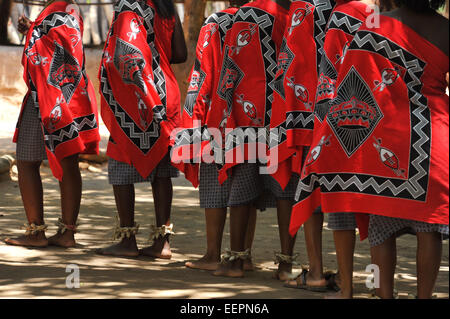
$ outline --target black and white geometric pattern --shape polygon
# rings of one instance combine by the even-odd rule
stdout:
[[[340,85],[337,91],[337,96],[330,104],[330,109],[327,116],[327,120],[329,125],[345,151],[348,157],[351,157],[356,151],[370,136],[380,121],[384,116],[376,102],[371,90],[353,66],[351,68]]]
[[[146,96],[147,90],[146,84],[143,77],[143,71],[146,65],[144,57],[142,53],[138,48],[127,42],[117,37],[116,41],[116,45],[114,53],[114,64],[124,83],[129,84],[133,84],[137,86]]]
[[[114,97],[112,90],[108,82],[106,70],[102,64],[100,72],[100,91],[110,108],[123,132],[129,138],[131,142],[137,146],[143,154],[147,154],[157,141],[160,135],[160,126],[153,120],[145,132],[136,124],[132,118],[119,104]]]
[[[208,18],[204,24],[204,26],[211,24],[218,26],[218,30],[220,35],[221,45],[220,44],[220,49],[222,52],[225,41],[225,38],[227,33],[232,25],[233,19],[233,15],[229,13],[225,12],[220,12],[212,14],[209,18]]]
[[[66,102],[69,103],[81,80],[82,75],[81,68],[77,60],[62,46],[58,42],[54,41],[55,47],[53,56],[50,67],[50,72],[47,80],[48,84],[49,84],[61,90],[63,95]]]
[[[77,138],[80,132],[95,129],[98,127],[96,119],[95,114],[91,114],[86,116],[75,118],[72,123],[62,128],[55,131],[49,132],[44,125],[44,137],[45,143],[48,149],[53,153],[58,145]]]
[[[359,29],[362,25],[363,21],[362,21],[344,13],[338,11],[334,11],[332,15],[329,22],[328,26],[328,30],[335,29],[342,31],[350,35],[354,35]]]
[[[336,4],[336,2],[331,0],[313,0],[312,2],[315,7],[314,14],[315,27],[314,30],[314,36],[316,44],[317,54],[316,62],[317,64],[317,72],[319,72],[319,66],[321,59],[322,54],[323,56],[324,50],[324,44],[327,26],[329,19]]]
[[[425,202],[427,196],[429,175],[431,144],[430,138],[431,134],[431,117],[427,99],[421,92],[423,86],[420,79],[423,75],[426,63],[389,39],[372,31],[363,30],[357,32],[349,50],[363,50],[374,54],[378,54],[406,70],[403,80],[406,84],[410,103],[410,114],[405,114],[405,118],[410,118],[410,159],[407,180],[398,178],[390,178],[360,174],[337,173],[333,174],[313,174],[306,177],[299,183],[295,200],[301,201],[317,188],[321,187],[321,192],[354,192],[373,195],[406,199]]]

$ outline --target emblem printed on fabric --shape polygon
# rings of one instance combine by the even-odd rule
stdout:
[[[117,38],[115,51],[114,54],[114,64],[116,68],[121,76],[124,83],[129,84],[133,84],[137,86],[147,96],[147,88],[144,81],[143,76],[143,71],[145,67],[145,60],[140,50],[132,45],[126,42],[119,38]]]
[[[138,104],[138,110],[140,118],[140,123],[144,130],[147,128],[149,123],[147,121],[149,113],[149,111],[144,101],[143,100],[141,95],[136,91],[135,90],[135,94],[137,98]]]
[[[258,122],[257,117],[257,112],[256,108],[253,103],[249,102],[251,101],[244,100],[244,94],[239,94],[241,95],[236,95],[236,102],[242,106],[243,108],[244,113],[254,122]]]
[[[284,79],[289,68],[295,56],[293,52],[288,48],[287,42],[284,37],[282,43],[280,50],[277,63],[277,73],[275,74],[274,85],[274,90],[279,93],[282,98],[285,99]]]
[[[381,79],[381,81],[375,80],[374,83],[375,87],[373,90],[374,92],[378,90],[380,92],[384,91],[385,88],[394,84],[400,76],[400,70],[397,66],[393,68],[386,68],[382,70]]]
[[[402,176],[400,177],[406,178],[406,174],[405,176],[406,171],[405,170],[400,168],[399,165],[399,160],[397,156],[390,150],[382,146],[381,147],[382,141],[382,139],[378,139],[374,136],[375,143],[373,143],[374,148],[375,147],[379,154],[381,160],[383,164],[392,170],[397,176]]]
[[[60,121],[62,117],[62,111],[61,104],[64,100],[63,96],[61,96],[56,99],[56,103],[51,112],[50,113],[48,120],[45,126],[49,130],[47,131],[53,132],[56,128],[56,126]]]
[[[130,29],[131,31],[127,33],[128,38],[129,37],[128,41],[130,42],[136,40],[137,38],[137,34],[140,33],[140,26],[144,25],[143,24],[143,19],[144,18],[140,17],[137,19],[135,18],[131,20],[130,25]]]
[[[244,75],[243,73],[234,61],[229,57],[228,52],[229,48],[227,47],[225,51],[223,65],[220,76],[219,81],[218,89],[217,93],[220,98],[227,101],[227,114],[231,114],[231,110],[233,102],[234,89],[238,86]]]
[[[353,66],[352,66],[338,89],[337,97],[331,102],[331,106],[327,116],[327,120],[334,133],[345,151],[348,157],[351,157],[354,153],[368,138],[383,117],[383,115],[373,96],[371,91],[360,75]]]
[[[184,108],[191,118],[193,114],[193,110],[197,100],[199,92],[204,83],[206,77],[206,73],[201,69],[201,65],[200,61],[196,58],[194,65],[194,67],[192,72],[185,103]]]
[[[27,52],[27,57],[31,62],[34,65],[44,66],[48,64],[48,57],[44,57],[35,52]]]
[[[329,105],[330,101],[334,98],[335,94],[336,88],[335,88],[337,76],[337,72],[335,68],[325,53],[322,57],[320,68],[315,106],[314,108],[314,112],[320,122],[323,122],[329,109]]]
[[[75,49],[80,42],[82,38],[81,35],[81,33],[77,31],[75,34],[69,34],[72,45],[72,51],[74,54],[75,50]]]
[[[211,40],[213,35],[217,32],[218,28],[218,26],[217,24],[213,24],[210,28],[210,29],[205,32],[205,35],[203,41],[202,49],[204,49],[209,46]]]
[[[75,58],[65,50],[65,48],[55,41],[55,49],[53,57],[51,62],[49,75],[47,82],[51,85],[61,90],[65,100],[69,105],[71,99],[81,80],[82,75],[81,68],[79,64]]]
[[[305,8],[300,8],[296,10],[292,16],[291,20],[291,24],[288,30],[288,34],[291,35],[294,29],[300,25],[301,25],[308,15],[309,15],[313,12],[313,8],[314,6],[308,3]]]
[[[242,49],[248,45],[252,40],[253,36],[256,32],[258,29],[258,24],[251,24],[248,29],[243,30],[238,34],[236,38],[236,42],[235,46],[232,47],[230,55],[234,55],[234,54],[238,55]]]
[[[304,168],[304,175],[306,172],[306,168],[316,162],[321,154],[324,145],[325,146],[329,146],[330,144],[330,139],[331,135],[327,136],[329,137],[323,136],[322,135],[321,139],[317,145],[313,148],[311,150],[308,156],[305,161]]]
[[[293,89],[296,97],[298,101],[302,102],[305,107],[308,111],[312,111],[312,103],[310,102],[310,98],[308,90],[302,85],[300,84],[296,84],[295,82],[295,78],[293,77],[289,77],[291,78],[287,78],[287,86]]]
[[[342,65],[351,43],[350,41],[347,41],[344,46],[342,50],[342,51],[341,55],[336,55],[336,60],[337,58],[336,64],[340,63]]]

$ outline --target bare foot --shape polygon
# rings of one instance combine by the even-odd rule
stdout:
[[[74,237],[74,232],[70,230],[66,230],[63,234],[59,232],[58,232],[54,235],[48,238],[48,244],[52,246],[57,246],[65,248],[69,248],[77,246]]]
[[[241,260],[235,260],[233,261],[225,261],[227,262],[220,263],[218,269],[212,274],[215,276],[221,276],[235,278],[240,278],[244,276],[243,261]]]
[[[133,236],[129,238],[123,238],[122,241],[117,244],[112,245],[107,247],[96,250],[96,253],[102,255],[111,256],[132,257],[136,257],[140,254],[137,247],[136,240],[134,236]]]
[[[5,239],[5,243],[11,245],[29,247],[43,248],[48,246],[48,241],[46,237],[44,232],[39,232],[33,235],[23,235],[16,238],[9,238]]]
[[[254,271],[255,269],[255,267],[252,261],[252,258],[251,257],[247,259],[244,262],[244,270],[247,271]]]
[[[286,281],[294,278],[296,277],[292,275],[292,264],[290,263],[280,262],[278,267],[277,271],[274,272],[273,277],[273,278],[282,281]]]
[[[195,261],[189,261],[185,263],[186,268],[205,270],[213,271],[218,269],[219,263],[219,258],[212,258],[207,255],[206,255],[201,258]]]
[[[172,256],[171,251],[170,245],[168,239],[169,235],[166,235],[166,236],[155,239],[153,245],[142,249],[139,249],[139,255],[149,256],[150,257],[164,259],[171,259]]]

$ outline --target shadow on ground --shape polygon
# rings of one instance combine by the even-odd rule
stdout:
[[[181,177],[174,180],[173,221],[176,234],[172,239],[173,259],[169,261],[154,260],[149,258],[112,258],[95,255],[94,249],[110,244],[116,213],[112,187],[108,184],[106,165],[99,173],[83,171],[83,184],[84,192],[80,217],[80,231],[77,235],[79,247],[66,250],[57,248],[31,249],[8,246],[3,243],[4,238],[21,234],[23,230],[18,229],[25,220],[19,189],[15,179],[0,184],[0,292],[0,298],[11,297],[25,298],[38,297],[79,298],[296,298],[322,298],[323,294],[285,288],[283,284],[271,278],[274,268],[273,255],[279,248],[276,213],[273,209],[259,213],[253,254],[258,270],[247,273],[244,279],[215,278],[209,272],[186,269],[183,264],[187,260],[200,257],[205,250],[204,219],[203,211],[198,208],[198,193]],[[415,293],[415,257],[416,241],[414,236],[404,236],[398,240],[397,288],[401,298],[406,298],[409,293]],[[148,244],[149,229],[154,219],[153,201],[149,184],[141,184],[136,186],[136,221],[141,225],[138,240],[141,247]],[[48,234],[54,233],[57,227],[53,226],[60,214],[58,185],[47,167],[42,168],[45,191],[45,222],[50,225]],[[366,241],[357,243],[355,258],[355,289],[357,298],[369,298],[369,291],[364,284],[368,274],[365,270],[370,263],[369,245]],[[435,293],[442,298],[448,298],[449,273],[448,260],[449,245],[447,240],[444,244],[444,253]],[[334,246],[331,232],[325,228],[323,237],[324,264],[331,269],[336,269]],[[81,288],[67,289],[66,278],[71,273],[66,272],[66,266],[76,264],[80,270]],[[307,261],[302,230],[300,230],[296,246],[300,264]],[[229,240],[228,225],[226,225],[223,248],[228,247]],[[299,266],[294,270],[300,272]]]

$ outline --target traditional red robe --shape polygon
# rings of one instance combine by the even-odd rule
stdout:
[[[176,18],[164,19],[158,15],[152,1],[134,1],[120,0],[114,7],[114,17],[105,46],[99,74],[101,101],[101,111],[102,117],[112,136],[108,145],[107,154],[116,160],[133,165],[142,177],[147,178],[168,151],[173,142],[170,138],[172,131],[179,125],[179,113],[180,97],[178,85],[170,65],[172,48],[171,43]]]
[[[321,1],[293,1],[290,8],[289,19],[284,35],[283,41],[278,58],[278,70],[276,75],[273,108],[273,112],[270,125],[271,131],[269,143],[269,151],[270,155],[269,168],[272,171],[276,170],[272,175],[283,188],[287,185],[293,172],[300,173],[303,147],[310,145],[312,133],[314,126],[314,104],[315,100],[319,65],[323,51],[323,46],[326,27],[332,11],[336,5],[336,1],[323,0]]]
[[[199,164],[207,155],[213,163],[214,158],[211,156],[212,146],[222,148],[222,134],[217,134],[217,130],[223,131],[224,115],[223,111],[215,93],[217,89],[223,55],[223,47],[226,35],[232,25],[232,19],[238,8],[230,8],[214,14],[207,18],[200,32],[196,50],[196,59],[190,75],[190,82],[182,116],[183,130],[178,133],[177,140],[172,155],[172,162],[179,162],[175,166],[184,172],[186,178],[197,188],[199,181]],[[211,145],[217,141],[219,143]]]
[[[222,183],[227,177],[227,170],[239,163],[256,160],[267,161],[267,129],[270,125],[275,77],[277,68],[277,57],[281,46],[284,30],[288,17],[288,11],[273,1],[267,0],[257,0],[240,8],[234,17],[232,28],[228,34],[225,43],[224,56],[217,94],[224,102],[227,116],[225,143],[225,163],[219,174],[219,179]],[[264,135],[262,136],[252,135],[254,133]]]
[[[34,99],[34,104],[38,105],[47,155],[52,172],[55,177],[62,181],[63,173],[60,161],[64,158],[78,153],[93,154],[98,154],[100,137],[98,130],[98,113],[94,89],[86,73],[84,51],[82,42],[83,24],[81,17],[65,1],[59,1],[51,4],[42,11],[36,20],[32,23],[27,36],[22,61],[24,72],[24,80],[28,87],[28,91],[24,99],[18,124],[13,141],[17,142],[19,126],[24,108],[29,97]]]
[[[446,85],[445,74],[449,71],[448,56],[408,27],[397,20],[382,15],[380,26],[376,28],[363,25],[356,34],[347,51],[336,82],[337,96],[332,102],[321,126],[314,130],[311,154],[312,160],[306,164],[296,197],[298,202],[293,209],[290,228],[291,234],[295,234],[300,226],[309,218],[310,210],[321,205],[324,212],[355,212],[415,220],[428,223],[448,225],[449,221],[449,167],[449,133],[448,118],[449,100],[445,93]],[[367,234],[367,217],[365,222],[357,220],[362,240]]]

